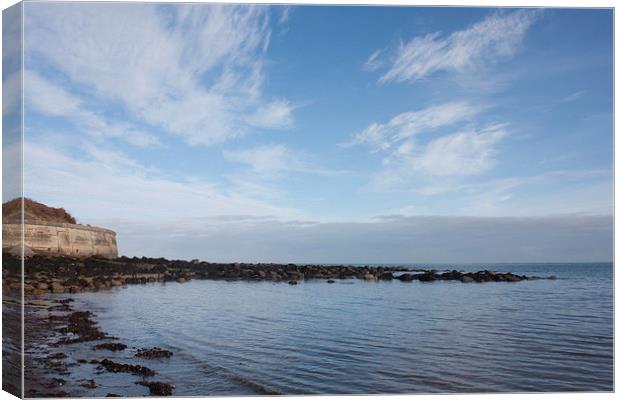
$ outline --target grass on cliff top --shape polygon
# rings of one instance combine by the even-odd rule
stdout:
[[[51,207],[28,198],[24,198],[24,220],[33,220],[47,222],[58,222],[75,224],[76,222],[75,218],[64,209]],[[20,222],[21,218],[21,204],[22,198],[17,198],[4,203],[2,204],[2,216],[3,222]]]

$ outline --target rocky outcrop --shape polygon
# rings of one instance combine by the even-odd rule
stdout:
[[[332,266],[283,264],[256,264],[192,262],[159,258],[132,258],[122,257],[114,259],[91,257],[80,259],[69,257],[36,255],[25,259],[24,289],[27,294],[62,293],[78,293],[84,291],[93,291],[106,290],[132,284],[144,284],[152,282],[169,282],[174,281],[182,283],[196,279],[246,280],[263,280],[288,283],[293,286],[305,280],[324,280],[328,282],[345,279],[361,279],[369,282],[397,280],[404,282],[418,281],[428,283],[436,281],[459,281],[464,283],[477,282],[519,282],[525,280],[548,279],[557,279],[553,276],[545,278],[484,270],[476,272],[462,272],[455,270],[440,272],[433,270],[410,269],[401,267],[357,267],[341,265]],[[2,282],[6,291],[20,291],[19,279],[21,272],[20,258],[6,253],[3,256],[5,280]]]

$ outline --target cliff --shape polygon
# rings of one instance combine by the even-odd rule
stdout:
[[[63,208],[54,208],[27,198],[23,198],[24,208],[24,217],[25,221],[55,222],[62,223],[76,224],[76,219]],[[2,204],[2,217],[3,223],[21,223],[21,209],[22,205],[21,198],[17,198]]]
[[[34,254],[62,255],[78,257],[100,256],[114,259],[118,254],[115,232],[108,229],[100,228],[87,225],[76,224],[75,218],[62,208],[50,207],[29,199],[24,199],[24,224],[21,220],[21,199],[15,199],[3,204],[3,221],[2,228],[3,250],[17,254]]]

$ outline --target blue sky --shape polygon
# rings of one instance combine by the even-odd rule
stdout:
[[[24,17],[25,47],[25,195],[49,204],[68,208],[81,222],[106,226],[118,231],[121,253],[229,260],[352,262],[611,260],[613,197],[612,12],[608,10],[370,7],[165,5],[96,3],[26,3]],[[499,244],[498,231],[510,239]]]

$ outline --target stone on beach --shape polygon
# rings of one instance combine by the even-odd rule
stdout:
[[[122,372],[131,373],[144,376],[151,376],[156,375],[154,371],[146,367],[139,365],[133,365],[129,364],[117,363],[113,361],[108,359],[104,359],[99,363],[109,372],[117,373]]]
[[[164,382],[154,382],[140,381],[135,383],[137,384],[147,386],[151,395],[158,396],[167,396],[171,395],[175,386]]]
[[[138,357],[150,359],[159,358],[169,358],[174,354],[171,351],[162,349],[158,347],[148,348],[139,349],[134,356]]]

